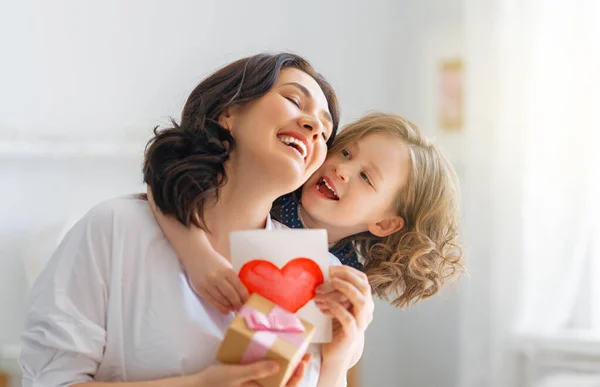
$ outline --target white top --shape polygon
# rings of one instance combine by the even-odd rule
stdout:
[[[23,387],[61,387],[88,381],[121,382],[143,381],[197,373],[215,363],[215,353],[234,314],[223,315],[192,291],[182,270],[178,257],[156,222],[147,201],[131,196],[107,201],[93,208],[69,231],[36,281],[28,297],[26,319],[20,360],[23,373]],[[310,350],[315,355],[301,386],[316,386],[320,369],[320,347],[315,344]],[[286,227],[269,219],[267,229]],[[332,264],[340,263],[332,255]]]

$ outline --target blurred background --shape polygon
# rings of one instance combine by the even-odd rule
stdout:
[[[463,238],[468,274],[434,298],[400,312],[377,301],[374,321],[368,331],[365,352],[351,380],[352,386],[465,387],[600,387],[600,168],[600,22],[600,1],[516,0],[228,1],[140,0],[68,1],[0,0],[0,314],[0,369],[18,385],[18,340],[23,320],[23,302],[31,281],[65,231],[94,204],[109,198],[142,190],[140,167],[143,148],[153,128],[179,116],[187,95],[204,76],[233,59],[263,51],[292,51],[308,58],[335,86],[342,108],[342,123],[348,123],[373,109],[402,114],[415,122],[450,156],[461,178],[463,206]]]

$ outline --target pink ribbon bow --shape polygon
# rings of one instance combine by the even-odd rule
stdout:
[[[292,332],[304,332],[304,327],[300,320],[293,314],[277,306],[274,307],[271,312],[267,315],[255,309],[243,306],[241,309],[240,313],[249,328],[256,331]]]
[[[243,306],[239,313],[243,317],[248,328],[255,332],[245,352],[242,357],[241,364],[251,363],[265,358],[269,349],[273,345],[277,338],[279,338],[301,349],[308,345],[302,334],[305,330],[301,321],[293,314],[277,306],[276,305],[268,315],[248,306]]]

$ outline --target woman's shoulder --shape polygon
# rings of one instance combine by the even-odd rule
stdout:
[[[90,223],[100,225],[114,225],[115,221],[122,222],[139,222],[141,218],[152,216],[151,210],[145,198],[140,194],[133,194],[122,196],[106,200],[97,204],[89,210],[87,214],[83,218]]]
[[[72,227],[78,229],[85,233],[94,240],[101,239],[106,241],[118,235],[126,236],[131,239],[133,232],[137,235],[142,235],[147,234],[143,231],[156,231],[158,227],[151,210],[146,200],[137,194],[118,197],[106,200],[95,205]]]

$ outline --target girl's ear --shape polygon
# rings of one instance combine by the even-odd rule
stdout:
[[[378,237],[384,237],[392,234],[402,229],[405,223],[403,218],[400,216],[393,216],[393,217],[378,221],[368,224],[368,229],[370,233]]]

